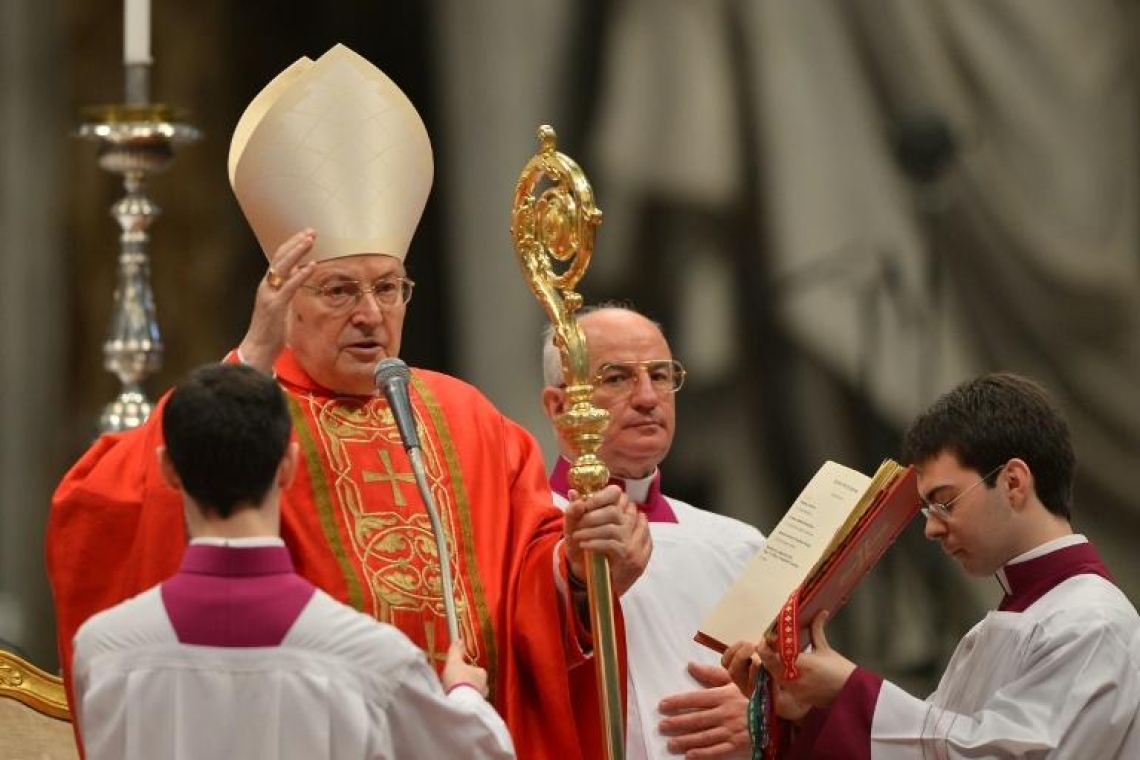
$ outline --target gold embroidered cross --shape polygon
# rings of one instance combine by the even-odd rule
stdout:
[[[363,471],[363,478],[366,483],[385,482],[389,484],[392,489],[395,506],[401,507],[406,506],[406,502],[398,483],[403,482],[415,483],[415,477],[411,472],[401,473],[395,472],[391,459],[390,452],[386,449],[379,449],[379,456],[384,469],[383,473],[368,471]]]

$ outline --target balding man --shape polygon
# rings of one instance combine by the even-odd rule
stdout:
[[[746,718],[747,700],[737,691],[714,653],[693,642],[693,635],[708,611],[762,544],[763,536],[753,527],[663,495],[660,465],[670,451],[675,429],[675,395],[684,382],[685,368],[674,357],[658,324],[625,306],[609,305],[580,311],[579,322],[585,334],[594,389],[593,403],[610,411],[610,422],[599,451],[615,482],[648,518],[654,549],[645,573],[620,600],[626,623],[629,665],[626,757],[630,760],[684,756],[691,758],[747,757],[751,747]],[[548,331],[544,341],[543,409],[552,421],[568,408],[559,354]],[[564,500],[567,495],[570,448],[566,439],[559,439],[561,455],[551,475],[552,491]]]

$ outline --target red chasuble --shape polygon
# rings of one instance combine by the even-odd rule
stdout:
[[[511,730],[520,758],[600,758],[603,754],[594,669],[578,648],[570,604],[559,596],[554,582],[555,552],[562,530],[562,513],[553,507],[538,446],[526,431],[500,414],[474,387],[444,375],[416,369],[413,375],[412,397],[429,482],[448,538],[460,628],[473,661],[488,670],[492,701]],[[282,498],[282,532],[299,573],[336,598],[403,630],[439,668],[446,653],[447,629],[434,539],[389,407],[382,398],[336,396],[315,384],[286,351],[276,365],[278,379],[288,395],[302,461],[298,476]],[[61,657],[70,689],[71,640],[78,626],[94,613],[142,591],[177,572],[185,543],[180,496],[161,480],[155,450],[161,442],[160,408],[137,430],[102,436],[67,474],[54,495],[47,536],[48,570],[55,598]]]

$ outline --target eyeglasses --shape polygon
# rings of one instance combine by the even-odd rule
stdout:
[[[950,518],[954,504],[973,489],[986,481],[1005,467],[1008,462],[1004,462],[992,470],[948,501],[944,502],[925,503],[921,510],[922,514],[926,518],[936,517],[944,521]]]
[[[678,360],[657,359],[634,362],[612,362],[601,365],[593,378],[592,383],[597,393],[606,398],[616,400],[629,395],[635,388],[639,380],[639,370],[645,370],[653,389],[660,397],[674,393],[682,387],[686,374],[683,364]]]
[[[356,280],[335,280],[318,286],[306,285],[301,287],[318,295],[324,305],[333,310],[341,310],[350,304],[358,306],[365,294],[371,294],[380,308],[391,308],[401,305],[405,305],[410,301],[415,283],[408,277],[378,279],[369,287]]]

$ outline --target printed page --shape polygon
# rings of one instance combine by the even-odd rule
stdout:
[[[816,473],[778,524],[769,534],[764,544],[700,627],[696,640],[719,651],[740,640],[755,642],[761,639],[794,589],[805,581],[861,499],[872,481],[868,476],[829,460]]]

